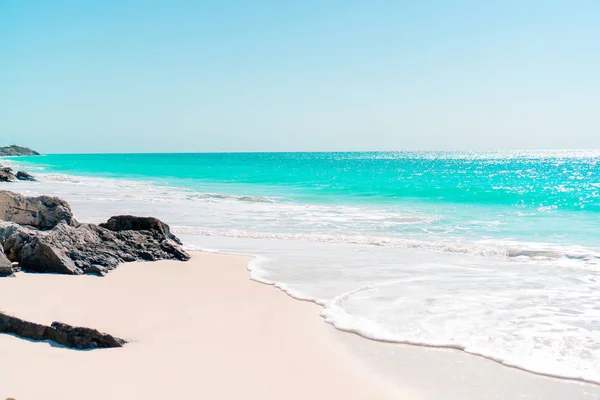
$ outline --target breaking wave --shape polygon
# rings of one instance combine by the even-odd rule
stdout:
[[[173,229],[176,234],[191,235],[214,236],[238,238],[288,240],[297,240],[311,242],[379,246],[442,252],[513,258],[524,259],[528,258],[537,261],[567,259],[580,260],[594,265],[600,261],[600,252],[578,246],[562,247],[548,244],[534,243],[519,243],[498,241],[494,242],[489,241],[476,243],[452,241],[447,242],[441,241],[432,241],[396,238],[379,236],[356,236],[336,235],[321,233],[279,233],[261,232],[232,229],[210,229],[195,227],[178,226]]]

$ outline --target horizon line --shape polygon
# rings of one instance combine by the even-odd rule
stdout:
[[[575,151],[600,151],[600,148],[541,148],[537,149],[521,149],[485,150],[481,149],[477,150],[318,150],[304,151],[300,150],[284,151],[279,150],[275,151],[266,150],[262,151],[190,151],[180,152],[176,151],[152,152],[129,152],[125,151],[109,152],[80,152],[48,153],[40,152],[40,156],[51,155],[108,155],[112,154],[117,155],[140,155],[144,154],[148,155],[159,154],[171,155],[180,154],[289,154],[310,153],[308,154],[331,153],[491,153],[514,152],[532,152]],[[0,156],[0,158],[33,157],[38,157],[24,155],[22,156]]]

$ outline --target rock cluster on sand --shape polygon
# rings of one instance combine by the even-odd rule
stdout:
[[[26,196],[7,191],[0,191],[0,276],[13,276],[13,263],[18,263],[18,269],[40,272],[47,272],[73,275],[88,273],[102,275],[126,261],[172,259],[186,261],[191,257],[182,249],[180,240],[170,232],[169,226],[156,218],[125,215],[112,217],[105,223],[99,225],[80,223],[74,218],[68,203],[60,198],[47,196]],[[7,333],[34,340],[50,340],[70,348],[86,349],[124,346],[124,340],[85,327],[75,327],[59,322],[46,326],[23,320],[0,312],[0,333]]]
[[[83,327],[76,327],[58,322],[54,322],[49,326],[38,324],[0,313],[0,333],[6,333],[16,335],[24,338],[41,341],[46,340],[50,340],[54,342],[70,348],[77,349],[111,348],[122,347],[126,341],[98,331],[97,330]]]
[[[23,270],[69,274],[94,274],[103,275],[110,270],[116,268],[119,263],[140,260],[152,261],[164,259],[189,260],[189,255],[180,247],[181,243],[170,231],[169,226],[156,218],[148,217],[137,217],[128,215],[112,217],[105,223],[101,225],[78,223],[74,218],[68,203],[56,197],[43,196],[35,197],[25,196],[6,191],[0,191],[0,244],[9,261],[17,262]]]
[[[15,180],[30,181],[36,181],[36,179],[30,174],[26,172],[22,171],[18,171],[16,175],[12,172],[12,168],[8,167],[4,167],[0,164],[0,182],[14,182]]]
[[[28,173],[23,171],[18,171],[16,175],[12,172],[12,169],[8,167],[3,167],[0,163],[0,182],[11,182],[17,180],[31,181],[35,181],[34,177]],[[41,154],[29,148],[15,145],[0,147],[0,157],[19,156],[36,156]]]

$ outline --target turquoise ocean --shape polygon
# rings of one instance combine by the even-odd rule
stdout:
[[[249,266],[251,278],[278,286],[292,296],[322,304],[324,318],[338,328],[376,340],[456,348],[534,372],[600,383],[600,151],[592,150],[566,151],[459,152],[247,153],[51,155],[11,159],[41,178],[38,183],[19,183],[21,192],[56,194],[69,200],[80,220],[99,221],[117,213],[152,214],[168,222],[189,247],[254,254],[258,257]]]

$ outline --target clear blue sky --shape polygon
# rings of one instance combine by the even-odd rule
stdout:
[[[399,1],[308,0],[298,1],[66,1],[0,0],[0,141],[32,146],[44,152],[267,151],[564,148],[600,148],[600,0]]]

